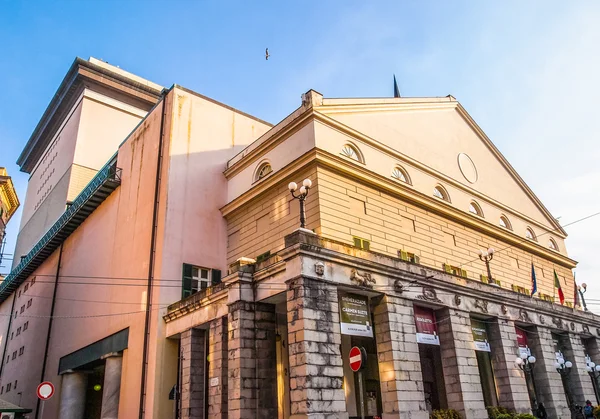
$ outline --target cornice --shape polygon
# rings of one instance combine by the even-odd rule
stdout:
[[[415,168],[424,172],[473,196],[490,203],[505,212],[513,215],[524,220],[528,223],[536,226],[545,231],[549,231],[548,227],[533,219],[513,209],[490,197],[459,182],[404,154],[399,152],[388,146],[346,125],[319,112],[314,112],[314,119],[353,138],[381,151],[398,160],[409,164]],[[562,238],[566,238],[566,234],[561,227],[551,232]],[[547,215],[548,211],[543,206],[539,208]],[[528,195],[532,194],[530,190],[524,190]],[[536,204],[540,201],[533,195]],[[491,143],[488,138],[486,142]],[[511,168],[512,172],[515,170]]]

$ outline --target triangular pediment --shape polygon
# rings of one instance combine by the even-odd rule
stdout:
[[[506,207],[517,213],[562,236],[564,232],[558,223],[485,134],[453,96],[443,98],[419,99],[402,98],[398,99],[324,99],[323,104],[314,109],[319,113],[357,132],[398,152],[410,160],[418,162],[432,172],[442,175],[461,185],[465,190],[474,192]]]

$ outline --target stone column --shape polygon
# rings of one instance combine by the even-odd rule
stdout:
[[[276,338],[276,328],[275,307],[269,304],[238,301],[229,305],[228,328],[229,341],[228,346],[228,419],[271,419],[277,416]]]
[[[585,339],[584,347],[587,355],[589,355],[592,362],[597,363],[596,359],[600,365],[600,345],[597,338],[592,336],[587,335],[584,339]],[[600,388],[600,382],[596,378],[592,378],[592,376],[589,376],[589,379],[593,386],[594,385],[593,380],[597,381],[596,382],[596,388]],[[594,395],[594,399],[590,399],[594,404],[600,404],[600,399],[595,396]]]
[[[181,404],[181,419],[204,419],[204,405],[205,367],[206,363],[205,356],[205,330],[192,328],[181,333]]]
[[[570,414],[560,374],[556,370],[555,366],[556,358],[553,341],[550,329],[538,326],[528,334],[529,346],[533,355],[537,358],[533,372],[536,385],[538,401],[544,403],[549,418],[569,418]]]
[[[423,383],[418,345],[416,341],[416,329],[412,301],[386,295],[380,303],[375,308],[375,325],[379,368],[380,382],[383,404],[383,419],[429,419],[424,397]]]
[[[585,350],[580,336],[569,333],[564,339],[565,349],[564,353],[565,359],[571,361],[573,364],[570,374],[567,378],[572,394],[573,403],[584,406],[586,400],[594,400],[595,396],[594,389],[589,375],[586,369]]]
[[[470,319],[468,313],[454,309],[446,308],[437,316],[439,337],[440,338],[442,362],[448,407],[456,410],[466,419],[476,419],[488,417],[484,403],[482,388],[474,345]]]
[[[208,418],[213,419],[227,419],[228,372],[228,332],[227,317],[222,317],[211,322],[209,332],[209,373]]]
[[[531,413],[531,404],[529,398],[525,376],[522,370],[515,365],[515,361],[519,353],[515,325],[513,321],[505,319],[497,319],[495,323],[490,323],[488,328],[489,338],[492,354],[492,363],[498,391],[498,399],[499,405],[510,409],[520,413]]]
[[[104,374],[103,389],[101,415],[101,419],[117,419],[118,417],[121,379],[122,365],[122,355],[114,353],[105,357],[106,361]]]
[[[288,332],[290,373],[291,419],[315,419],[319,418],[338,419],[348,419],[348,414],[346,410],[345,395],[343,388],[343,365],[340,349],[341,341],[337,287],[331,284],[302,277],[288,282],[287,300],[288,320]]]
[[[73,371],[63,374],[62,377],[60,399],[60,412],[59,417],[62,419],[84,419],[86,399],[87,379],[87,375],[85,372],[77,371]]]

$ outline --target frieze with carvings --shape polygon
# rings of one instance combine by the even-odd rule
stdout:
[[[454,299],[454,303],[456,306],[460,306],[460,305],[462,301],[461,296],[457,294],[455,294]]]
[[[373,285],[376,284],[376,281],[371,274],[372,273],[367,272],[359,273],[357,269],[352,269],[350,277],[350,280],[357,285],[362,287],[373,288]]]
[[[474,304],[476,308],[478,308],[484,313],[488,313],[488,301],[486,300],[482,300],[476,299]]]
[[[519,318],[521,321],[530,322],[529,316],[528,312],[524,309],[520,309],[519,314]]]
[[[422,295],[417,296],[417,299],[421,299],[422,300],[435,302],[442,303],[442,302],[437,296],[435,289],[430,287],[424,287],[422,291]]]

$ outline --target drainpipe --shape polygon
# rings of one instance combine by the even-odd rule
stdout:
[[[15,290],[8,324],[7,331],[5,337],[5,342],[3,352],[2,359],[0,359],[0,383],[2,380],[2,374],[4,369],[5,361],[9,339],[9,336],[14,312],[15,304],[17,297],[17,291]]]
[[[154,276],[154,262],[156,250],[156,236],[158,224],[158,215],[163,157],[164,130],[165,114],[165,104],[168,91],[165,88],[161,93],[162,99],[160,128],[158,149],[153,211],[153,217],[151,231],[151,239],[149,257],[149,266],[147,288],[144,340],[142,366],[140,396],[140,400],[139,419],[143,419],[145,415],[145,404],[148,367],[148,357],[152,296]]]
[[[55,281],[53,293],[49,323],[46,340],[40,383],[44,381],[45,374],[47,363],[48,354],[52,328],[53,322],[53,317],[55,309],[57,290],[59,277],[63,252],[63,243],[61,243],[60,247],[57,267],[55,277]],[[39,419],[40,408],[40,404],[41,400],[37,398],[36,412],[35,419]]]

